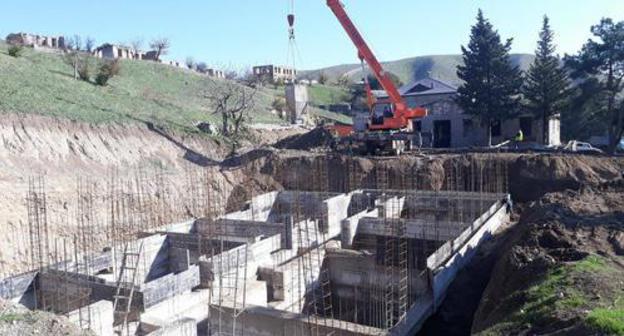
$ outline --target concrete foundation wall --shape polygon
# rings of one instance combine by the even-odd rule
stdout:
[[[200,273],[199,266],[193,265],[187,271],[176,274],[169,274],[156,280],[147,283],[142,286],[141,291],[143,294],[143,300],[145,308],[147,308],[173,297],[190,291],[194,288],[200,285]]]
[[[373,335],[377,336],[388,335],[382,330],[378,329],[341,321],[326,319],[319,319],[319,324],[315,324],[313,330],[307,317],[303,315],[285,312],[268,308],[261,307],[249,306],[236,320],[236,334],[243,334],[247,336],[278,336],[307,335],[311,332],[316,335],[328,335],[333,332],[338,335],[351,336],[358,336]],[[212,333],[218,332],[216,325],[220,322],[222,330],[231,335],[233,327],[232,309],[225,308],[220,320],[219,321],[217,316],[212,316],[210,320],[213,326]]]
[[[7,300],[12,300],[18,302],[22,301],[23,298],[27,296],[31,296],[32,285],[38,273],[32,272],[4,279],[0,281],[0,298]]]
[[[197,322],[193,319],[183,319],[175,322],[169,325],[160,328],[152,332],[147,334],[147,336],[197,336]]]
[[[86,328],[87,321],[89,321],[88,328],[90,330],[98,336],[114,336],[113,324],[114,322],[113,304],[111,301],[103,300],[77,310],[70,312],[68,315],[69,321],[79,326],[81,319],[83,324]]]

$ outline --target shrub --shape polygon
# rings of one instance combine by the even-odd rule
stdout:
[[[8,54],[13,57],[17,57],[16,58],[21,56],[23,52],[23,46],[15,45],[16,46],[11,46],[8,50]]]
[[[91,64],[90,59],[86,58],[79,64],[78,71],[79,78],[84,81],[88,81],[90,80],[91,72]]]
[[[110,61],[105,61],[99,68],[98,73],[96,77],[96,84],[103,86],[107,85],[108,81],[115,76],[119,74],[120,70],[120,65],[119,60],[114,60]]]

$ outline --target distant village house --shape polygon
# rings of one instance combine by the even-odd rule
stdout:
[[[261,66],[256,66],[252,69],[254,77],[266,81],[274,82],[292,80],[296,78],[297,72],[296,70],[291,68],[272,65],[265,65]]]
[[[66,48],[65,37],[63,36],[47,36],[25,33],[13,33],[6,36],[6,42],[13,45],[19,45],[37,48],[64,49]]]
[[[106,43],[97,48],[92,52],[95,57],[106,59],[123,59],[146,60],[155,60],[155,53],[147,52],[137,51],[131,48],[112,44]]]
[[[428,147],[441,148],[455,148],[477,146],[484,146],[488,144],[488,127],[484,126],[473,116],[466,114],[456,102],[457,88],[447,83],[434,79],[417,80],[399,89],[409,107],[423,107],[428,109],[428,116],[414,121],[414,130],[419,131],[423,138],[423,144]],[[556,146],[561,144],[560,133],[560,116],[555,116],[549,119],[547,140],[545,144],[542,135],[543,122],[527,112],[514,119],[495,122],[492,131],[492,140],[494,144],[501,143],[514,137],[520,129],[524,132],[524,140],[548,146]],[[378,103],[374,112],[377,115],[382,115],[390,106],[382,103],[387,96],[378,95]],[[365,129],[368,115],[363,114],[355,117],[354,121],[356,129]]]

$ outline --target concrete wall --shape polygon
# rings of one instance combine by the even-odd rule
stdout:
[[[177,321],[169,325],[158,328],[157,330],[147,334],[146,336],[197,336],[197,322],[193,319],[186,318]]]
[[[0,281],[0,298],[7,300],[11,300],[15,302],[23,302],[27,307],[31,307],[34,303],[32,295],[32,287],[37,275],[37,272],[31,272],[4,279]],[[27,304],[30,302],[31,305]]]
[[[86,327],[98,336],[113,336],[114,332],[113,325],[114,321],[113,304],[111,301],[103,300],[77,310],[70,312],[68,315],[69,321],[79,326],[80,326],[80,320],[82,319],[83,326]]]
[[[199,266],[193,265],[186,271],[176,274],[169,274],[156,280],[146,283],[141,287],[141,291],[143,294],[143,303],[145,308],[148,308],[173,297],[190,291],[194,288],[200,285],[200,273]]]
[[[453,255],[440,265],[440,261],[445,259],[437,254],[446,254],[445,246],[428,259],[427,263],[429,268],[433,275],[433,290],[434,306],[436,307],[440,305],[444,298],[449,285],[454,279],[458,271],[466,265],[472,258],[476,252],[479,245],[485,241],[491,239],[494,233],[505,221],[509,220],[509,210],[506,203],[500,202],[492,206],[492,208],[474,223],[472,227],[454,241],[450,242]]]
[[[357,336],[374,335],[378,336],[387,335],[383,330],[341,321],[326,319],[319,319],[318,324],[315,324],[312,330],[309,319],[304,315],[285,312],[263,307],[249,306],[236,320],[236,334],[243,334],[242,329],[245,336],[285,336],[310,335],[311,331],[315,335],[328,335],[332,332],[338,335],[349,336]],[[232,333],[233,325],[232,310],[227,308],[223,308],[223,313],[218,321],[218,316],[213,315],[210,320],[213,327],[211,331],[215,333],[219,331],[215,327],[220,323],[223,331],[229,334]]]

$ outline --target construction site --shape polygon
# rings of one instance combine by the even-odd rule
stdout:
[[[236,70],[187,57],[185,63],[161,56],[180,57],[167,37],[155,37],[144,52],[141,39],[97,45],[91,36],[13,32],[0,42],[0,264],[0,335],[97,336],[309,336],[624,335],[624,52],[624,24],[605,17],[615,12],[615,0],[563,11],[547,7],[547,15],[558,15],[570,36],[578,36],[577,25],[587,16],[600,21],[578,53],[559,57],[549,16],[509,3],[509,12],[529,14],[514,29],[541,18],[542,25],[535,54],[511,54],[513,38],[503,39],[478,4],[452,4],[457,12],[476,11],[476,23],[464,27],[470,43],[454,39],[446,5],[430,12],[437,41],[452,40],[461,54],[430,55],[381,62],[350,16],[381,20],[367,23],[386,53],[403,55],[407,32],[416,33],[411,20],[380,14],[379,5],[335,0],[308,4],[300,22],[295,0],[287,0],[286,21],[274,26],[257,13],[273,5],[176,4],[194,10],[178,13],[157,3],[119,5],[115,19],[126,23],[120,37],[138,27],[136,17],[126,16],[139,10],[145,18],[184,15],[184,32],[178,31],[181,20],[161,20],[162,29],[181,35],[179,48],[228,60],[271,60]],[[344,53],[324,31],[330,18],[360,63],[343,64]],[[275,46],[268,36],[279,27],[289,35],[286,64],[275,64]],[[19,25],[43,12],[65,8],[55,2],[53,9],[37,3],[13,9]],[[315,63],[317,70],[305,70],[297,40],[300,30]],[[421,10],[405,1],[400,8],[384,3],[386,14]],[[506,32],[513,20],[486,5]],[[244,17],[243,33],[230,28],[239,18],[241,6],[253,14]],[[423,40],[415,39],[410,45],[429,50]],[[219,43],[236,44],[246,47],[232,51]],[[81,8],[64,9],[79,18]],[[213,16],[190,19],[196,12]]]
[[[51,216],[60,213],[48,201],[45,176],[30,179],[27,199],[29,240],[32,271],[3,280],[0,287],[3,296],[32,308],[67,316],[71,322],[100,335],[409,335],[417,331],[440,304],[457,272],[470,261],[476,249],[509,219],[513,204],[507,192],[507,172],[504,166],[492,162],[448,171],[447,190],[420,190],[417,178],[391,184],[387,171],[374,171],[376,189],[361,188],[357,169],[352,170],[347,193],[331,192],[327,166],[316,165],[313,176],[317,190],[278,190],[252,196],[242,201],[237,211],[225,213],[225,202],[211,173],[187,169],[189,211],[197,216],[177,223],[169,214],[176,203],[170,197],[164,177],[139,170],[135,176],[124,179],[113,173],[104,188],[89,180],[79,179],[76,186],[76,202],[71,215]],[[74,233],[71,237],[57,238],[48,229],[58,220],[69,221]]]

